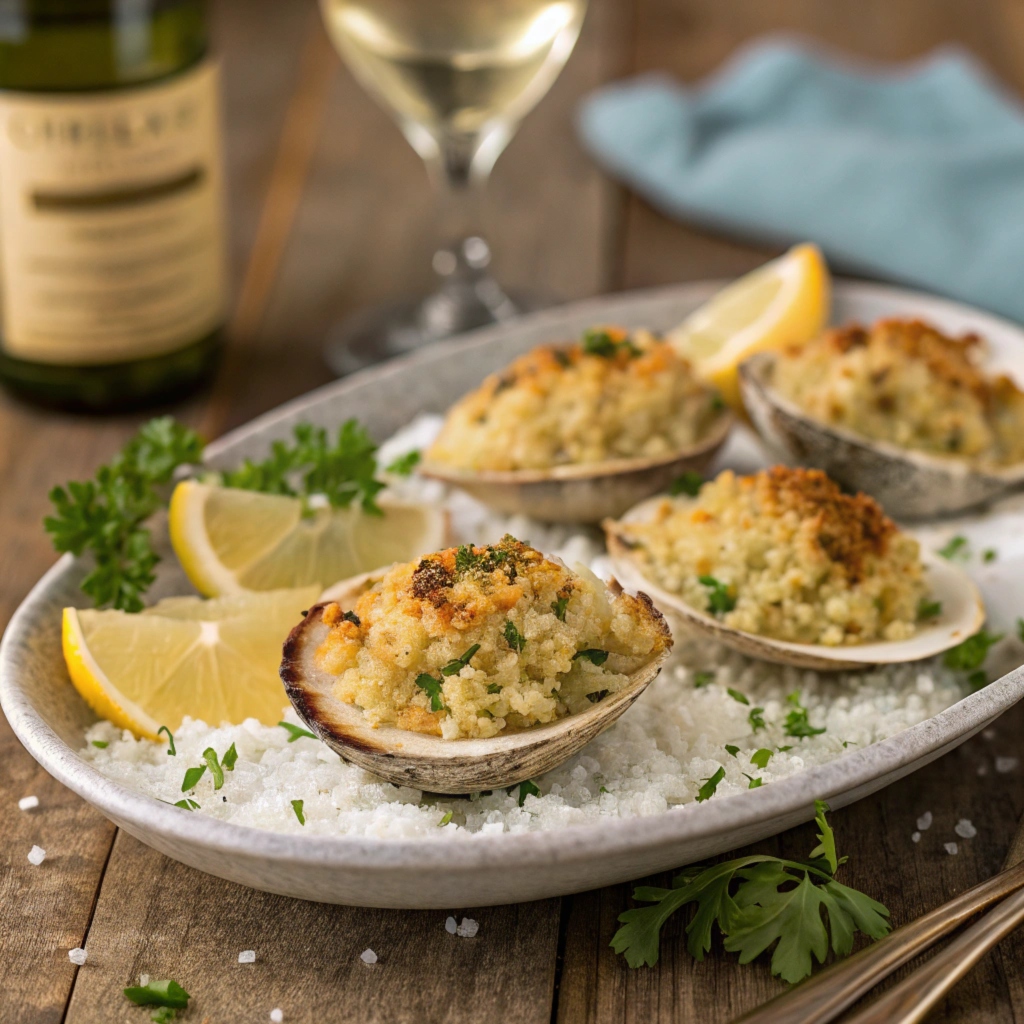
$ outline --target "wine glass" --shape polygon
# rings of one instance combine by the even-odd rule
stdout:
[[[519,122],[550,88],[575,46],[588,0],[321,0],[322,11],[331,39],[361,84],[395,115],[403,134],[425,163],[441,197],[444,244],[434,255],[433,266],[441,281],[439,289],[422,301],[399,303],[366,311],[339,325],[327,346],[327,361],[337,373],[344,374],[449,335],[514,316],[519,308],[487,270],[492,253],[478,230],[479,199],[494,163],[512,137]]]

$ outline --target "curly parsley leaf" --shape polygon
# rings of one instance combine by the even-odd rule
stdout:
[[[837,957],[848,956],[857,929],[876,940],[890,930],[887,908],[864,894],[834,881],[833,870],[844,862],[834,855],[834,838],[825,818],[827,804],[815,803],[821,834],[830,838],[819,847],[826,859],[792,861],[761,855],[748,856],[707,867],[689,868],[676,878],[671,889],[640,886],[634,892],[634,898],[654,905],[627,910],[619,918],[621,926],[610,943],[615,951],[624,955],[630,967],[657,964],[661,927],[674,912],[690,903],[697,903],[696,913],[686,928],[688,951],[699,961],[710,950],[715,925],[723,935],[726,950],[740,953],[740,962],[745,964],[774,945],[771,971],[792,984],[811,973],[813,960],[824,961],[830,943]]]

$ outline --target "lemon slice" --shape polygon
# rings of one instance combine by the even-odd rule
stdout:
[[[341,509],[322,507],[305,516],[300,499],[185,481],[176,486],[170,505],[169,530],[173,547],[192,584],[206,596],[319,584],[326,586],[348,577],[444,547],[447,517],[441,508],[379,498],[384,516],[369,515],[356,505]]]
[[[738,365],[753,353],[806,342],[819,334],[828,321],[830,302],[830,274],[820,250],[812,244],[803,244],[746,275],[724,288],[666,336],[681,354],[689,359],[703,378],[718,388],[724,399],[737,410],[742,410],[738,381]]]
[[[142,737],[156,739],[161,725],[174,731],[186,714],[214,726],[256,718],[265,724],[277,723],[288,700],[278,674],[285,638],[320,593],[318,586],[236,595],[207,601],[196,597],[169,598],[136,615],[120,611],[65,608],[63,615],[63,651],[69,674],[78,692],[99,716]]]

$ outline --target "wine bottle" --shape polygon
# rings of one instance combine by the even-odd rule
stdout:
[[[107,411],[178,397],[213,372],[227,308],[217,70],[208,53],[205,0],[0,0],[0,378],[12,390],[46,404],[80,410]]]

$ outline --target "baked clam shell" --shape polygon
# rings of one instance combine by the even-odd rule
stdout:
[[[551,723],[486,739],[449,740],[388,726],[373,727],[358,707],[339,700],[333,693],[335,677],[318,667],[315,654],[330,630],[321,617],[326,601],[310,609],[303,621],[293,629],[284,646],[280,673],[290,702],[306,725],[338,754],[388,782],[437,793],[462,794],[510,786],[547,772],[571,757],[624,713],[659,673],[671,647],[671,635],[664,618],[645,594],[638,595],[646,611],[657,624],[668,641],[663,651],[631,676],[625,686],[586,710]],[[355,592],[337,584],[331,591],[345,609],[346,597],[373,584],[366,575],[359,577]]]
[[[847,430],[814,420],[772,386],[776,354],[765,352],[750,357],[739,367],[741,394],[750,419],[773,455],[782,461],[821,469],[847,489],[867,493],[878,500],[887,513],[897,519],[919,519],[954,514],[982,505],[1024,484],[1024,465],[990,471],[979,470],[962,460],[940,458],[862,437]]]
[[[734,421],[732,414],[726,410],[718,416],[706,434],[696,443],[668,456],[652,459],[623,459],[583,465],[561,465],[547,470],[473,471],[459,469],[427,460],[420,467],[421,474],[459,488],[495,510],[508,515],[523,515],[543,521],[565,523],[596,523],[606,518],[619,516],[644,498],[666,488],[677,477],[687,471],[702,472],[710,463],[726,440]]]
[[[884,641],[835,647],[789,642],[746,632],[729,627],[714,617],[685,603],[680,596],[667,591],[646,577],[627,540],[620,534],[618,522],[605,522],[608,549],[617,575],[629,588],[642,587],[662,611],[683,620],[687,626],[708,638],[749,656],[774,663],[821,671],[856,670],[878,665],[908,663],[923,660],[952,648],[978,631],[985,621],[985,609],[979,592],[971,579],[947,560],[929,553],[922,553],[930,599],[941,603],[941,612],[935,619],[920,625],[914,636],[905,641]],[[643,521],[650,517],[663,499],[655,499],[643,503],[626,515],[625,521]]]

